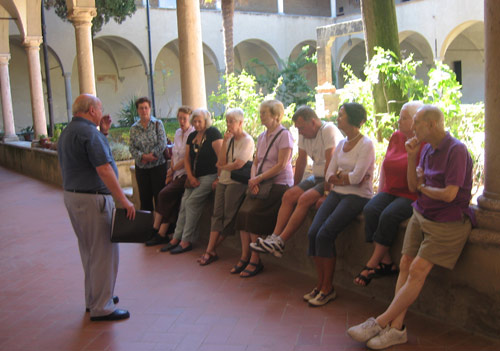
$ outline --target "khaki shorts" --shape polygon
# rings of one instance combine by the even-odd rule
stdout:
[[[418,256],[427,260],[433,264],[441,266],[449,269],[453,269],[462,251],[471,231],[471,223],[468,217],[464,216],[463,220],[452,222],[437,222],[426,219],[418,212],[414,209],[407,227],[403,244],[402,253],[411,257]]]

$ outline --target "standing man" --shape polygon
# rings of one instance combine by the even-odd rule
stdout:
[[[366,322],[348,329],[348,334],[354,339],[360,342],[367,342],[367,346],[372,349],[383,349],[390,346],[407,342],[407,331],[403,323],[407,309],[417,299],[427,277],[435,264],[453,270],[471,231],[471,221],[474,217],[469,205],[472,185],[472,159],[465,145],[445,131],[443,113],[437,107],[426,105],[417,110],[413,124],[415,136],[407,141],[405,146],[408,154],[408,169],[407,173],[409,190],[418,192],[418,198],[413,204],[413,215],[408,223],[403,245],[400,269],[395,291],[395,297],[387,310],[376,318],[371,317]],[[429,143],[422,148],[419,164],[417,156],[422,141]]]
[[[135,218],[135,210],[133,204],[127,199],[118,182],[118,172],[106,136],[111,124],[109,116],[103,118],[101,101],[93,95],[82,94],[74,102],[72,108],[74,117],[61,134],[58,146],[58,154],[63,178],[64,200],[73,228],[78,239],[79,249],[85,276],[85,302],[92,321],[111,321],[129,318],[130,314],[127,310],[117,309],[118,297],[113,295],[118,269],[119,254],[118,245],[110,241],[111,222],[114,206],[113,195],[127,211],[127,217],[131,220]],[[100,133],[96,126],[100,126]]]
[[[298,147],[299,151],[294,176],[294,187],[286,191],[283,197],[281,206],[279,210],[276,224],[273,234],[264,239],[259,237],[256,243],[250,243],[252,250],[263,253],[270,253],[281,259],[286,241],[292,236],[302,223],[305,218],[310,207],[316,204],[330,189],[329,184],[323,180],[335,148],[339,141],[343,139],[342,134],[332,122],[324,123],[318,118],[314,110],[307,106],[300,106],[292,117],[292,119],[299,133]],[[313,175],[302,181],[307,162],[308,155],[313,161]]]

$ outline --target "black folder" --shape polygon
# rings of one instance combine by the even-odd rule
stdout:
[[[115,208],[113,212],[111,232],[111,242],[124,243],[143,243],[149,240],[152,231],[154,218],[152,213],[149,211],[136,210],[135,220],[131,221],[126,216],[126,209],[122,208]]]

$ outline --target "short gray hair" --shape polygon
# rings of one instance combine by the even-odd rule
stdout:
[[[193,124],[193,121],[195,117],[200,116],[204,118],[206,124],[205,125],[206,128],[208,128],[212,126],[212,120],[211,115],[209,111],[203,108],[198,108],[193,111],[190,118],[190,123]]]
[[[226,117],[226,118],[230,116],[235,118],[238,121],[243,121],[244,119],[244,111],[240,108],[231,108],[227,110],[225,115]]]
[[[96,96],[89,94],[83,94],[78,97],[75,100],[72,106],[72,113],[74,117],[80,113],[85,113],[89,112],[90,106],[97,107],[99,101],[100,101]]]

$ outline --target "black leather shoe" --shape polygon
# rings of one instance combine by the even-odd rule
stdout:
[[[179,245],[177,244],[172,244],[169,242],[168,244],[160,249],[160,252],[166,252],[171,250],[177,247]]]
[[[180,245],[179,245],[171,250],[170,249],[170,254],[178,254],[186,252],[192,250],[193,247],[191,243],[185,248],[181,248],[183,247]]]
[[[150,246],[154,246],[158,245],[163,244],[169,241],[169,239],[166,235],[165,237],[155,233],[151,239],[145,242],[145,245],[149,247]]]
[[[119,298],[118,296],[114,296],[112,297],[113,301],[114,304],[118,304],[119,302]],[[90,309],[88,308],[86,308],[86,312],[90,312]]]
[[[116,309],[115,311],[108,315],[102,316],[98,316],[90,317],[91,322],[92,321],[113,321],[126,319],[130,317],[130,313],[126,310],[120,309]]]

